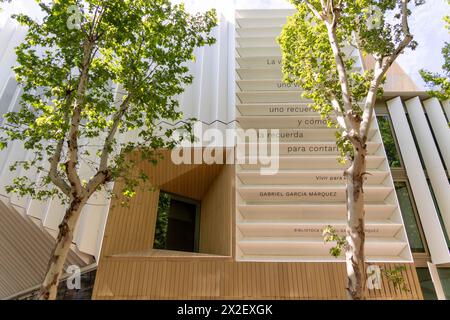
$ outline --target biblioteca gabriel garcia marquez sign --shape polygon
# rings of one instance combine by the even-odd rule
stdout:
[[[260,191],[259,194],[260,197],[295,197],[299,198],[304,197],[321,197],[325,198],[328,197],[334,197],[338,196],[338,193],[334,191],[330,192],[324,191],[288,191],[284,192],[276,191]]]

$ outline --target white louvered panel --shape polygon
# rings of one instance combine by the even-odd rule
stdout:
[[[58,227],[60,223],[61,222],[65,212],[65,205],[61,203],[60,199],[56,198],[54,198],[49,201],[49,205],[44,215],[44,217],[42,221],[44,227],[50,232],[52,231],[56,233],[58,231]]]
[[[329,253],[330,244],[324,244],[322,230],[327,225],[332,225],[342,232],[346,222],[345,183],[342,172],[347,165],[338,164],[334,132],[315,112],[307,108],[308,102],[301,97],[301,89],[294,85],[284,84],[281,79],[281,52],[275,40],[285,19],[286,11],[270,10],[264,12],[258,11],[238,10],[236,32],[237,55],[236,60],[237,120],[241,129],[258,129],[258,137],[265,139],[268,133],[265,129],[279,129],[279,171],[272,175],[262,175],[260,170],[263,165],[258,163],[257,153],[259,149],[256,143],[244,141],[245,135],[241,135],[238,144],[238,159],[246,163],[237,166],[237,180],[236,245],[237,259],[243,261],[336,261]],[[374,117],[368,143],[367,169],[370,174],[365,183],[365,195],[367,215],[366,228],[366,253],[368,261],[411,261],[411,255],[377,123]],[[356,72],[363,66],[358,52],[349,47],[344,49],[344,54],[357,58]]]
[[[433,133],[435,137],[441,154],[445,165],[448,171],[450,167],[450,127],[442,108],[437,98],[431,98],[424,101],[423,104],[430,122]]]
[[[16,54],[15,56],[14,48],[22,42],[24,38],[27,30],[23,27],[19,26],[10,20],[10,22],[6,24],[11,26],[9,27],[13,29],[12,36],[8,42],[1,44],[5,47],[4,52],[0,57],[0,92],[2,91],[12,73],[11,68],[15,63],[16,59]]]
[[[49,201],[43,201],[32,199],[34,200],[31,200],[27,209],[27,214],[32,217],[36,218],[42,221],[44,218],[48,209],[49,203]]]
[[[440,210],[443,222],[447,230],[448,237],[450,234],[450,185],[442,162],[439,156],[439,152],[434,140],[433,135],[428,124],[421,101],[418,97],[405,101],[405,105],[408,112],[413,131],[414,131],[418,146],[434,192],[438,206]],[[446,148],[448,148],[449,142],[448,140],[447,143]]]
[[[450,263],[450,256],[443,230],[440,224],[439,218],[421,163],[418,151],[410,128],[405,113],[403,103],[399,96],[393,99],[386,102],[387,104],[392,121],[394,130],[398,141],[404,164],[406,170],[420,218],[421,224],[424,231],[431,257],[433,263]]]

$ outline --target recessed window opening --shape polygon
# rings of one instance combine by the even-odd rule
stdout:
[[[200,202],[161,191],[159,199],[153,248],[155,249],[181,251],[190,252],[198,252],[199,229],[200,213]]]

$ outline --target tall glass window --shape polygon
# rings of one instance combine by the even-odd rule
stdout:
[[[396,168],[397,167],[401,167],[400,154],[397,148],[394,136],[392,130],[390,122],[389,116],[385,115],[380,115],[382,116],[377,116],[378,123],[383,142],[386,152],[390,167]]]
[[[445,296],[447,300],[450,300],[450,268],[437,268],[438,272],[442,286]]]
[[[406,181],[399,181],[394,183],[405,226],[410,246],[412,252],[425,252],[424,242],[422,239],[419,227],[419,223],[418,218],[415,213],[414,205],[414,201],[408,189]]]
[[[181,251],[192,252],[198,252],[199,228],[200,203],[196,201],[171,194],[160,192],[157,216],[155,228],[155,234],[153,248],[156,249]]]
[[[425,300],[437,300],[437,297],[433,282],[430,274],[428,268],[416,268],[416,271],[418,276],[424,299]]]
[[[433,199],[434,204],[437,212],[441,227],[443,231],[447,244],[447,245],[450,250],[450,240],[448,236],[447,230],[444,224],[440,210],[440,209],[437,202],[430,180],[427,179],[428,186]]]

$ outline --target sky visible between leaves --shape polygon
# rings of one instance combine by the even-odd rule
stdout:
[[[426,4],[414,9],[410,21],[410,30],[420,45],[414,52],[408,51],[397,60],[406,73],[415,81],[419,88],[423,88],[423,82],[418,72],[419,69],[424,68],[430,71],[436,72],[440,71],[443,63],[443,59],[441,53],[441,49],[446,41],[450,43],[450,36],[448,32],[444,27],[443,17],[450,14],[450,5],[447,4],[447,0],[427,0]],[[204,11],[213,7],[224,13],[225,17],[233,17],[233,9],[258,9],[281,8],[290,8],[291,6],[287,0],[172,0],[177,3],[184,2],[190,11]],[[10,4],[4,4],[4,9],[0,14],[0,28],[6,23],[8,16],[15,12],[24,12],[39,18],[39,9],[32,0],[15,0]]]

